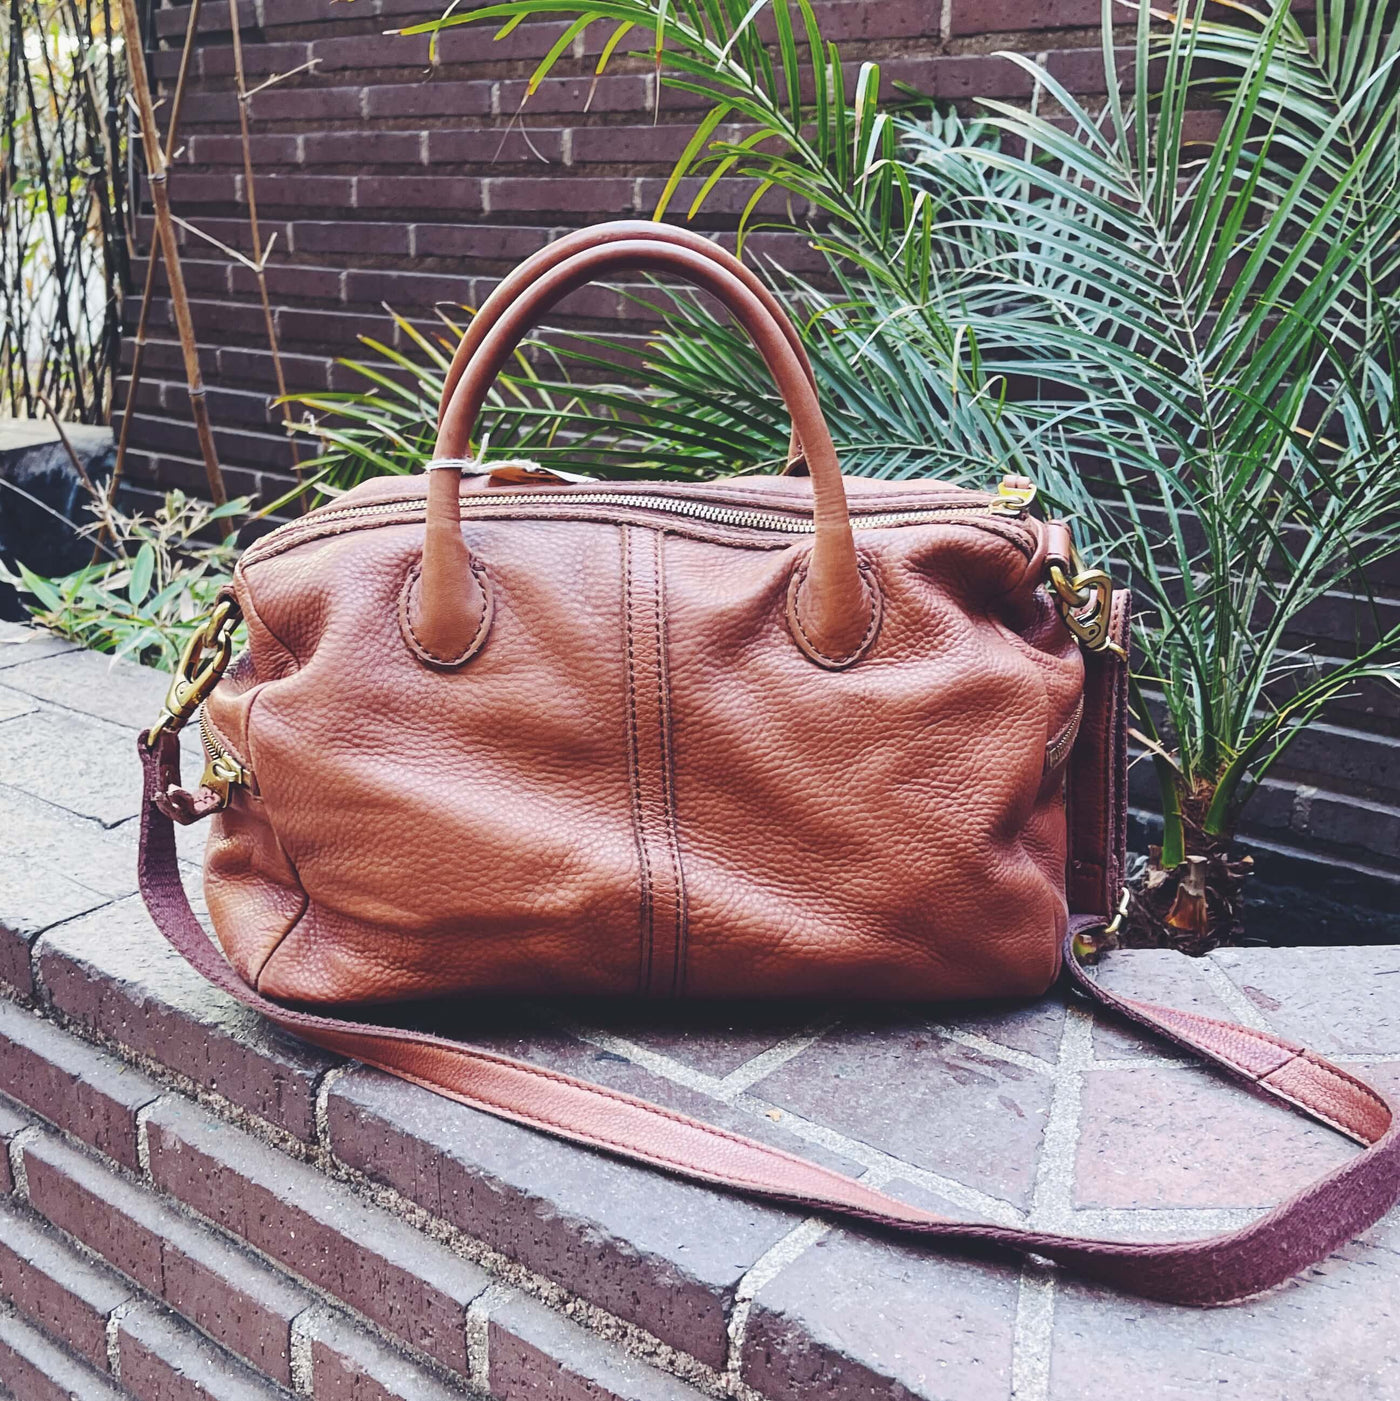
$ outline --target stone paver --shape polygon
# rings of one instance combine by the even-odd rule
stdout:
[[[0,982],[29,1009],[0,1006],[0,1097],[0,1220],[27,1221],[7,1269],[40,1313],[71,1292],[81,1367],[27,1316],[0,1316],[0,1382],[35,1395],[107,1395],[94,1342],[113,1267],[142,1294],[107,1317],[107,1338],[152,1395],[279,1396],[278,1387],[356,1401],[462,1395],[486,1385],[502,1401],[539,1394],[576,1401],[664,1401],[747,1388],[766,1401],[1011,1401],[1228,1396],[1234,1401],[1392,1401],[1400,1392],[1400,1212],[1300,1280],[1251,1302],[1205,1312],[1143,1303],[1042,1268],[929,1251],[712,1192],[548,1139],[299,1045],[208,987],[162,944],[134,894],[135,734],[163,693],[163,678],[0,629]],[[854,1014],[832,1007],[651,1008],[508,1003],[397,1014],[755,1135],[950,1214],[1121,1238],[1188,1238],[1240,1224],[1356,1151],[1335,1135],[1054,996],[1039,1003]],[[1202,961],[1149,952],[1113,956],[1099,974],[1122,992],[1260,1026],[1311,1044],[1400,1093],[1400,947],[1221,950]],[[203,831],[181,834],[193,894]],[[90,1270],[72,1266],[55,1230],[94,1256]],[[444,1243],[452,1230],[486,1256],[484,1267]],[[199,1107],[183,1094],[190,1085],[217,1098]]]

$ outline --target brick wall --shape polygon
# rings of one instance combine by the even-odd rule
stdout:
[[[587,99],[604,25],[542,85],[513,125],[528,76],[561,30],[558,23],[526,24],[498,44],[479,26],[445,31],[437,69],[428,73],[426,38],[385,37],[382,30],[440,14],[431,0],[245,0],[240,7],[249,86],[314,59],[316,69],[256,95],[251,102],[256,192],[265,238],[276,235],[268,279],[289,385],[296,390],[362,387],[331,361],[355,350],[358,333],[397,339],[383,304],[414,317],[430,316],[435,302],[476,304],[503,271],[568,227],[612,217],[649,215],[695,118],[694,99],[664,91],[655,123],[656,81],[647,55],[618,58]],[[1029,6],[971,0],[820,0],[823,25],[853,65],[868,57],[880,61],[887,89],[898,80],[970,108],[975,95],[1018,97],[1030,92],[1026,74],[989,51],[1007,47],[1046,53],[1057,76],[1080,92],[1102,87],[1097,0],[1042,0]],[[289,464],[287,443],[266,409],[274,380],[253,276],[213,246],[185,233],[183,252],[218,444],[233,492],[274,490]],[[209,0],[201,16],[200,52],[182,123],[183,149],[170,187],[176,213],[226,244],[248,251],[227,4]],[[202,480],[168,308],[160,305],[134,432],[133,481],[198,488]],[[164,89],[172,84],[189,9],[177,6],[156,11],[153,71]],[[570,308],[589,323],[616,328],[628,312],[620,297],[580,293]],[[734,217],[749,192],[740,188],[710,206],[719,223]],[[800,238],[781,247],[788,264],[803,265]]]
[[[259,207],[265,240],[276,234],[268,280],[289,386],[295,390],[358,388],[364,383],[333,361],[355,352],[358,334],[401,341],[383,306],[426,319],[437,302],[477,304],[504,270],[567,228],[610,217],[649,214],[696,115],[685,95],[663,92],[655,123],[656,82],[647,57],[623,58],[592,89],[591,74],[605,26],[556,70],[514,122],[529,73],[559,33],[559,24],[525,24],[499,44],[477,26],[446,31],[437,68],[427,69],[427,39],[386,37],[381,31],[438,14],[430,0],[245,0],[241,7],[249,86],[314,59],[315,69],[255,95],[250,105]],[[1373,688],[1340,704],[1256,799],[1249,821],[1258,856],[1273,883],[1313,887],[1319,898],[1301,904],[1291,896],[1261,912],[1261,924],[1286,916],[1285,938],[1379,933],[1400,915],[1400,721],[1392,693]],[[994,51],[1010,48],[1038,54],[1067,86],[1084,95],[1102,88],[1098,0],[879,0],[818,0],[824,27],[851,63],[876,58],[888,83],[902,81],[972,111],[976,96],[1021,97],[1029,91],[1025,74]],[[184,257],[219,452],[234,493],[273,494],[285,485],[289,447],[267,406],[274,378],[253,277],[213,246],[185,233]],[[227,4],[210,0],[201,16],[201,41],[171,193],[176,212],[228,246],[248,250]],[[134,430],[131,478],[139,488],[201,487],[203,481],[167,304],[159,303]],[[1336,595],[1313,610],[1309,632],[1324,654],[1343,652],[1353,636],[1350,600]],[[619,330],[630,312],[622,297],[595,289],[574,295],[562,321]],[[173,79],[188,9],[176,5],[155,14],[154,71],[166,91]],[[794,268],[810,257],[796,237],[774,248]],[[1137,802],[1151,809],[1151,777],[1144,767],[1135,776]],[[740,205],[720,198],[710,208],[721,229]],[[1370,911],[1358,926],[1340,907],[1358,902]],[[1399,563],[1379,583],[1400,596]]]

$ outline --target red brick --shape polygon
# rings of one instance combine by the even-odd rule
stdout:
[[[228,205],[241,203],[243,196],[243,175],[231,169],[222,170],[215,173],[199,173],[176,167],[170,173],[169,182],[171,202],[177,210],[187,210],[190,206],[207,204]]]
[[[770,1401],[869,1401],[890,1396],[913,1401],[1008,1401],[1011,1385],[1012,1332],[1016,1311],[1017,1271],[1012,1267],[939,1254],[835,1231],[814,1244],[758,1291],[749,1316],[741,1362],[743,1379]]]
[[[152,1294],[161,1297],[217,1341],[270,1376],[289,1383],[291,1322],[313,1302],[300,1287],[207,1227],[190,1220],[147,1188],[110,1173],[92,1158],[50,1136],[27,1143],[25,1160],[32,1206],[52,1222]]]
[[[568,134],[572,164],[658,163],[673,164],[682,153],[692,134],[687,125],[678,124],[577,127]],[[714,140],[733,139],[737,129],[722,127],[715,133]]]
[[[651,78],[641,74],[609,74],[595,80],[590,77],[562,77],[545,79],[528,99],[527,110],[534,113],[562,113],[645,112],[651,109]],[[526,99],[527,79],[501,81],[498,87],[500,113],[508,116],[516,112]]]
[[[1334,1132],[1205,1070],[1168,1069],[1147,1065],[1129,1070],[1089,1070],[1084,1079],[1081,1137],[1077,1155],[1075,1205],[1110,1207],[1261,1207],[1271,1205],[1350,1158],[1356,1150]]]
[[[55,1007],[70,1018],[164,1064],[242,1108],[306,1140],[315,1141],[315,1091],[321,1075],[334,1062],[328,1057],[275,1031],[209,985],[156,936],[140,899],[129,899],[51,930],[38,957],[42,978]]]
[[[636,202],[636,180],[620,178],[518,177],[493,177],[486,181],[484,200],[491,213],[604,213],[609,217],[626,217],[641,208]]]
[[[162,1089],[146,1076],[14,1004],[0,1000],[0,1090],[129,1167],[137,1168],[137,1117],[139,1110],[159,1097]]]
[[[197,30],[200,35],[220,34],[229,35],[232,29],[230,11],[227,0],[212,0],[207,6],[201,6]],[[190,6],[186,4],[159,10],[154,13],[156,32],[162,38],[182,39],[188,23]],[[257,14],[242,8],[240,12],[240,31],[257,29]],[[248,36],[243,42],[252,43],[252,36]]]
[[[1016,0],[951,0],[947,37],[986,33],[1076,27],[1096,27],[1101,19],[1101,0],[1039,0],[1033,7]],[[1124,6],[1124,23],[1129,14]]]
[[[291,226],[291,247],[300,255],[306,253],[405,256],[410,252],[410,233],[407,225],[386,223],[353,222],[339,220],[326,222],[299,221]]]
[[[107,1370],[106,1325],[111,1313],[132,1297],[132,1289],[109,1270],[94,1263],[18,1206],[0,1204],[0,1297],[99,1370]]]
[[[1392,1054],[1400,1050],[1400,951],[1393,946],[1324,947],[1273,949],[1222,949],[1211,955],[1212,960],[1263,1014],[1273,1029],[1325,1053],[1331,1051],[1365,1054]]]
[[[247,1368],[176,1317],[150,1304],[141,1304],[126,1312],[119,1321],[116,1340],[123,1389],[139,1401],[278,1401],[286,1395],[271,1382]]]
[[[418,257],[472,258],[513,265],[527,257],[552,240],[553,231],[546,228],[452,223],[417,223],[412,226],[413,249]]]
[[[475,305],[480,294],[478,280],[461,276],[399,272],[377,272],[369,270],[350,270],[345,275],[345,299],[347,304],[371,307],[378,315],[386,303],[401,314],[432,307],[438,303]]]
[[[360,209],[430,210],[445,216],[475,213],[482,210],[482,181],[477,177],[394,174],[356,177],[356,206]]]
[[[346,211],[355,205],[355,177],[343,175],[296,174],[259,175],[256,180],[256,192],[260,214],[264,207],[302,212],[309,209]]]
[[[515,1259],[715,1367],[724,1365],[727,1312],[742,1274],[795,1223],[790,1216],[735,1197],[725,1196],[605,1157],[590,1154],[372,1072],[356,1070],[334,1081],[327,1098],[327,1119],[332,1145],[340,1158]]]
[[[387,1346],[345,1317],[322,1312],[310,1325],[310,1346],[313,1395],[320,1401],[449,1401],[462,1395],[458,1385],[431,1375],[427,1370]]]
[[[334,305],[340,302],[342,273],[339,269],[273,263],[264,270],[270,299],[275,302],[292,300]],[[234,296],[259,297],[258,284],[254,272],[240,265],[233,265],[229,271],[229,292]]]
[[[310,46],[304,43],[292,42],[264,43],[244,44],[243,51],[243,66],[249,89],[257,85],[256,80],[278,73],[286,73],[302,65],[310,56]],[[199,50],[199,70],[202,78],[227,79],[236,74],[232,44],[225,46],[205,46]]]
[[[1236,1020],[1229,1007],[1222,1003],[1205,976],[1203,963],[1171,950],[1131,950],[1103,960],[1097,972],[1098,979],[1112,991],[1219,1019]],[[1146,1032],[1139,1032],[1114,1017],[1097,1019],[1093,1032],[1094,1052],[1100,1059],[1127,1056],[1154,1058],[1181,1054],[1177,1049]]]
[[[340,1184],[187,1104],[158,1105],[147,1120],[151,1177],[160,1188],[386,1328],[460,1372],[466,1372],[465,1334],[467,1305],[488,1285],[486,1274],[396,1218],[366,1204]]]
[[[434,130],[427,133],[427,161],[434,164],[452,163],[498,165],[525,163],[538,168],[546,163],[561,164],[565,159],[564,144],[566,132],[558,128],[532,128],[515,125],[509,128],[495,128],[456,130]]]
[[[124,1395],[105,1377],[90,1366],[73,1358],[32,1325],[15,1315],[0,1313],[0,1383],[8,1387],[17,1401],[108,1401],[123,1401]]]
[[[366,132],[332,132],[308,134],[302,138],[304,163],[308,166],[357,164],[365,166],[386,165],[401,167],[420,166],[423,162],[423,138],[419,133],[375,130]]]
[[[219,349],[217,360],[218,373],[231,381],[257,386],[270,396],[275,387],[275,378],[270,351],[264,347],[245,349],[231,346]],[[327,358],[282,352],[280,358],[290,392],[307,392],[327,387]]]
[[[365,91],[359,87],[297,86],[289,83],[268,88],[251,96],[249,103],[249,116],[258,121],[312,121],[354,120],[361,117]],[[201,96],[200,103],[202,108],[207,99]],[[236,121],[236,111],[229,114]]]
[[[1222,1309],[1189,1309],[1139,1300],[1125,1301],[1122,1294],[1062,1279],[1057,1292],[1049,1390],[1050,1401],[1079,1401],[1085,1397],[1132,1397],[1147,1401],[1210,1397],[1241,1401],[1379,1401],[1394,1394],[1392,1380],[1400,1370],[1400,1340],[1393,1323],[1400,1311],[1400,1274],[1394,1267],[1400,1251],[1400,1218],[1393,1212],[1360,1238],[1291,1284]]]
[[[212,164],[223,165],[242,165],[244,157],[241,137],[233,134],[193,135],[186,144],[183,164],[196,165]],[[256,172],[271,164],[296,164],[300,158],[300,137],[293,135],[260,134],[250,137],[249,147]]]
[[[687,1384],[632,1357],[616,1346],[519,1292],[491,1310],[488,1321],[488,1386],[490,1395],[502,1401],[530,1401],[543,1395],[558,1401],[700,1401],[700,1393]]]
[[[1051,1076],[943,1038],[924,1022],[893,1026],[886,1020],[877,1026],[853,1022],[830,1033],[753,1086],[750,1093],[783,1109],[816,1120],[905,1161],[957,1180],[1020,1206],[1028,1206],[1053,1086]],[[841,1093],[842,1085],[874,1086],[869,1094]],[[958,1124],[957,1134],[948,1133],[949,1122]]]
[[[485,81],[462,82],[435,79],[407,84],[376,85],[365,89],[365,115],[367,119],[457,116],[486,116],[491,110],[492,83]]]

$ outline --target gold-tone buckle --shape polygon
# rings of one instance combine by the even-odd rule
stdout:
[[[1030,507],[1037,495],[1037,486],[1025,478],[1014,479],[1007,476],[998,484],[997,497],[988,504],[988,509],[992,514],[1009,515],[1020,515]]]
[[[1077,551],[1072,551],[1070,561],[1074,574],[1069,576],[1058,562],[1051,562],[1049,569],[1050,582],[1060,612],[1067,627],[1087,650],[1093,652],[1110,651],[1121,657],[1126,655],[1122,647],[1111,639],[1110,630],[1112,611],[1113,585],[1109,576],[1102,570],[1084,568]]]
[[[1127,914],[1131,899],[1131,892],[1128,886],[1123,886],[1114,917],[1103,928],[1101,938],[1105,943],[1118,933]],[[1099,947],[1076,934],[1073,945],[1074,955],[1083,961],[1092,960],[1100,951]]]
[[[233,635],[242,617],[234,599],[222,597],[211,612],[203,628],[192,635],[184,649],[167,692],[160,716],[149,732],[148,743],[153,745],[162,734],[179,732],[215,687],[231,659]]]

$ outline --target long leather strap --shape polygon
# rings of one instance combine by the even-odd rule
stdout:
[[[268,1000],[239,979],[193,913],[180,878],[172,823],[155,801],[179,780],[179,740],[166,733],[152,749],[139,740],[144,777],[139,866],[140,887],[154,921],[167,939],[206,979],[282,1027],[321,1046],[505,1119],[685,1177],[811,1212],[859,1220],[907,1237],[931,1238],[965,1248],[1038,1255],[1134,1294],[1176,1303],[1204,1305],[1231,1301],[1271,1287],[1322,1258],[1373,1223],[1400,1197],[1400,1124],[1393,1101],[1300,1046],[1253,1029],[1119,996],[1100,986],[1073,956],[1073,934],[1103,922],[1096,917],[1072,920],[1065,965],[1073,988],[1089,1000],[1227,1070],[1253,1087],[1280,1098],[1363,1145],[1362,1152],[1245,1227],[1206,1239],[1172,1243],[1108,1241],[946,1219],[783,1151],[615,1091],[480,1048],[431,1035],[293,1010]]]

